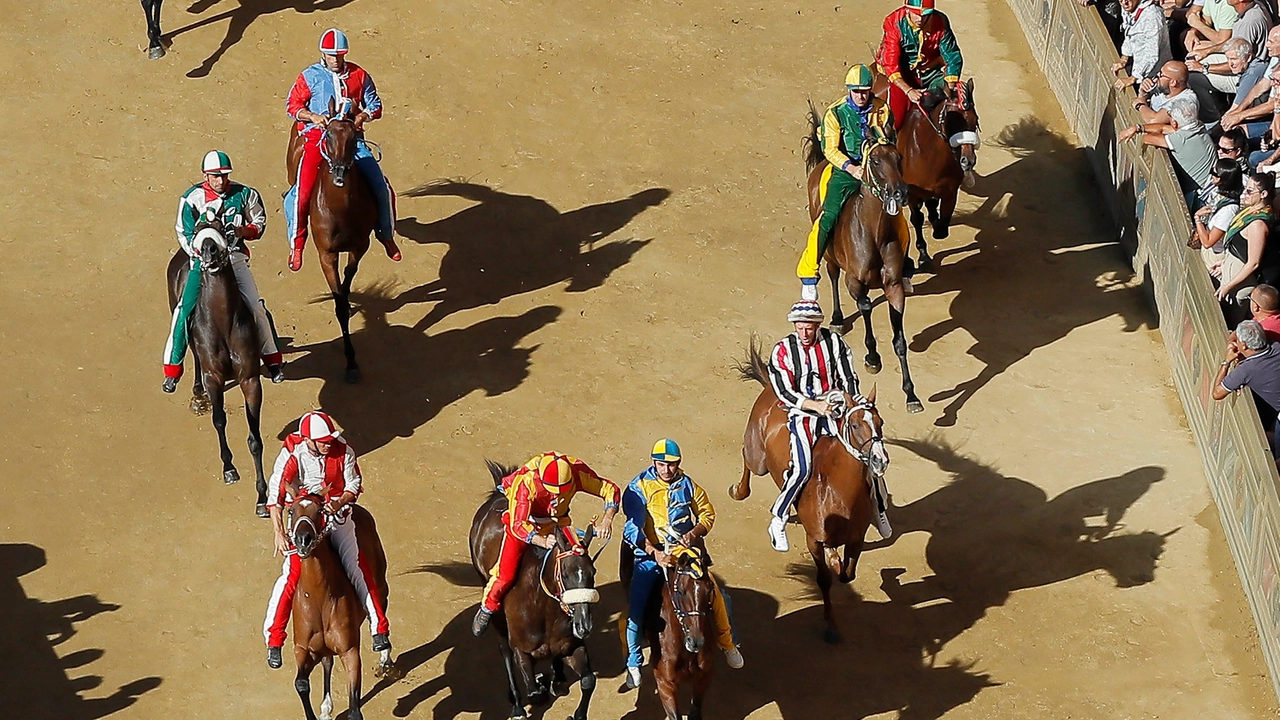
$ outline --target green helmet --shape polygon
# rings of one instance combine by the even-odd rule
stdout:
[[[874,76],[870,68],[863,64],[855,64],[849,70],[846,76],[846,88],[852,90],[866,90],[871,89],[874,81]]]

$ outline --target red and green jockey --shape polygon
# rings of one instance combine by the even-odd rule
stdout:
[[[896,142],[896,136],[892,113],[888,105],[872,93],[873,73],[869,67],[860,64],[852,66],[846,76],[846,96],[828,107],[824,117],[820,135],[823,155],[829,164],[822,173],[819,185],[821,209],[810,230],[805,248],[797,268],[797,274],[801,281],[803,299],[817,300],[818,268],[845,201],[860,191],[863,174],[863,152],[867,142]]]
[[[180,199],[176,225],[178,243],[192,258],[183,294],[174,310],[164,353],[164,392],[173,393],[183,372],[183,361],[188,347],[187,322],[199,296],[201,276],[200,247],[208,231],[196,232],[201,221],[218,219],[229,232],[224,239],[228,246],[236,283],[255,317],[262,346],[262,357],[274,382],[283,382],[282,358],[273,329],[249,268],[246,242],[260,238],[266,227],[266,213],[259,193],[255,189],[230,181],[232,165],[227,153],[215,150],[206,154],[202,165],[205,181],[191,187]]]
[[[947,91],[954,93],[962,72],[963,59],[948,18],[934,7],[934,0],[906,0],[905,5],[886,17],[883,26],[884,35],[876,59],[878,69],[890,79],[889,102],[898,123],[904,121],[910,103],[919,103],[925,93]]]

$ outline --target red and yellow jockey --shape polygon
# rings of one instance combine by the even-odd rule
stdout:
[[[477,637],[487,628],[492,614],[500,608],[503,597],[514,583],[524,552],[530,543],[549,549],[555,546],[555,532],[565,532],[572,543],[579,542],[571,530],[570,508],[573,497],[581,491],[604,500],[604,514],[596,530],[599,537],[607,541],[611,534],[612,521],[618,510],[621,493],[617,485],[601,477],[581,460],[560,453],[548,452],[536,456],[502,480],[502,490],[508,501],[508,510],[501,516],[505,530],[498,562],[491,569],[482,604],[473,622],[472,631]]]
[[[904,121],[910,104],[920,102],[925,93],[938,92],[948,88],[954,94],[963,68],[963,59],[948,18],[934,7],[934,0],[905,0],[905,5],[887,16],[883,24],[883,39],[876,57],[877,69],[889,78],[889,104],[899,128]]]

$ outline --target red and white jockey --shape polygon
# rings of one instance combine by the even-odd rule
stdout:
[[[264,634],[268,647],[268,665],[274,669],[282,666],[281,649],[286,638],[286,628],[292,612],[294,593],[297,587],[301,564],[285,526],[287,515],[284,509],[295,500],[295,494],[311,494],[322,498],[329,513],[348,519],[336,522],[329,537],[373,626],[373,649],[379,652],[390,649],[388,621],[380,599],[370,589],[376,582],[365,559],[359,555],[354,519],[341,511],[362,493],[362,480],[355,453],[341,437],[335,424],[327,414],[317,411],[308,413],[301,418],[298,432],[287,436],[269,481],[268,506],[273,526],[275,551],[284,555],[282,572],[273,589],[264,624]]]

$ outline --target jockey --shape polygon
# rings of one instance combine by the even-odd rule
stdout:
[[[818,193],[822,199],[821,210],[811,229],[797,269],[802,286],[802,299],[817,301],[818,268],[845,201],[860,191],[864,169],[862,162],[865,144],[870,141],[893,143],[896,139],[892,114],[884,101],[872,94],[873,73],[866,65],[852,66],[846,76],[847,96],[829,106],[824,116],[821,137],[822,152],[830,165],[822,173]]]
[[[254,189],[231,181],[232,164],[227,154],[214,149],[205,155],[202,165],[205,181],[190,188],[180,199],[176,225],[178,243],[191,258],[186,285],[173,312],[170,331],[164,351],[164,392],[173,393],[183,372],[183,361],[188,347],[187,322],[199,296],[201,272],[196,227],[201,220],[220,220],[225,228],[233,231],[226,236],[231,264],[237,286],[253,313],[262,347],[262,358],[274,383],[283,382],[282,357],[273,328],[249,267],[249,252],[244,242],[260,238],[266,227],[266,213],[259,193]]]
[[[321,60],[301,71],[287,98],[287,114],[297,122],[297,130],[306,140],[297,174],[297,184],[286,193],[285,210],[291,248],[289,268],[296,272],[301,268],[303,248],[307,237],[310,203],[323,152],[320,141],[330,117],[326,115],[332,100],[340,117],[349,109],[357,112],[354,117],[356,130],[360,133],[354,162],[364,175],[378,207],[378,220],[374,235],[384,244],[387,255],[395,262],[402,258],[393,237],[394,195],[378,164],[363,138],[364,125],[382,116],[382,105],[373,80],[363,68],[345,60],[349,47],[346,35],[337,29],[327,29],[320,39]]]
[[[622,506],[627,519],[623,533],[623,542],[634,554],[634,572],[630,588],[626,636],[628,650],[626,685],[634,689],[640,684],[641,644],[644,618],[654,585],[661,580],[664,568],[672,567],[675,559],[666,551],[672,540],[664,535],[671,532],[680,545],[689,547],[709,533],[715,521],[715,511],[705,491],[680,470],[681,452],[674,440],[664,439],[655,443],[651,456],[653,464],[634,478],[623,493]],[[719,644],[731,668],[743,667],[743,657],[734,642],[728,611],[718,583],[713,583],[713,609]]]
[[[375,652],[390,650],[389,625],[381,599],[370,589],[378,587],[366,561],[360,556],[354,520],[346,507],[356,501],[364,488],[355,453],[341,437],[340,432],[327,414],[317,411],[302,415],[297,433],[288,435],[278,456],[269,483],[268,507],[274,532],[275,553],[284,555],[282,572],[273,589],[263,629],[268,648],[268,664],[273,670],[282,666],[281,652],[302,566],[285,525],[288,514],[282,509],[291,504],[301,492],[322,497],[331,522],[335,523],[329,536],[359,600],[367,612],[373,632],[373,648]]]
[[[493,614],[500,608],[503,597],[514,583],[523,554],[530,543],[549,550],[556,545],[555,532],[562,532],[575,544],[579,541],[571,529],[570,507],[573,497],[581,491],[604,499],[604,514],[596,530],[598,536],[606,542],[611,536],[611,525],[619,507],[620,491],[616,484],[599,476],[581,460],[559,453],[547,452],[533,458],[502,480],[501,490],[508,500],[508,508],[502,516],[505,531],[498,561],[491,570],[481,605],[473,621],[472,631],[477,637],[486,630]]]
[[[889,103],[899,126],[905,119],[910,104],[919,104],[924,94],[946,90],[954,97],[962,71],[963,59],[948,18],[934,7],[934,0],[905,0],[905,5],[886,17],[883,24],[883,39],[876,58],[878,68],[889,80]]]
[[[771,386],[779,400],[779,406],[787,411],[790,440],[790,464],[783,477],[783,487],[772,508],[773,515],[769,527],[769,536],[774,549],[784,553],[789,550],[785,527],[790,512],[811,472],[814,445],[822,435],[835,437],[832,403],[826,397],[832,390],[843,391],[854,397],[859,396],[857,377],[853,369],[850,351],[839,334],[821,326],[823,314],[818,302],[802,300],[792,305],[787,321],[794,323],[795,332],[779,341],[770,354],[768,372]],[[892,531],[883,507],[877,507],[875,521],[881,536],[888,538]]]

